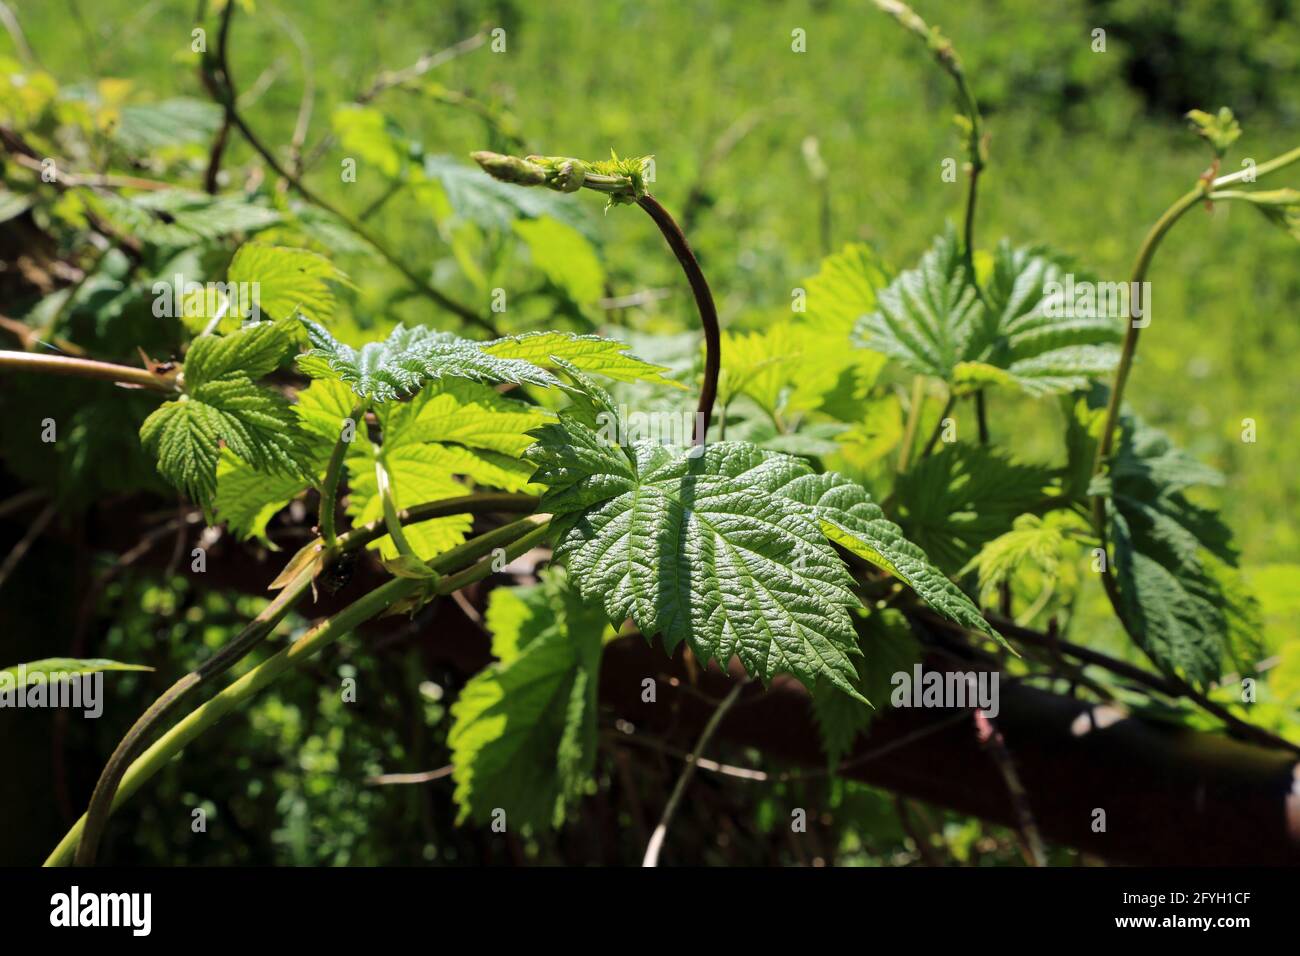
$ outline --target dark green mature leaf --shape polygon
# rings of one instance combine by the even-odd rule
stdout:
[[[942,570],[953,575],[966,565],[985,543],[1010,530],[1016,516],[1040,506],[1048,496],[1045,487],[1053,476],[1050,469],[1035,465],[1016,463],[987,448],[953,443],[943,445],[938,452],[917,462],[898,482],[895,489],[895,510],[905,535],[920,545]]]
[[[596,693],[603,636],[609,631],[600,609],[584,607],[558,567],[547,573],[538,587],[493,590],[486,616],[498,661],[467,683],[451,710],[454,722],[448,736],[454,768],[455,794],[460,820],[490,821],[495,810],[505,811],[507,825],[559,826],[567,809],[581,794],[594,766],[596,747]]]
[[[1239,581],[1232,581],[1232,594],[1226,593],[1224,568],[1236,567],[1236,554],[1229,531],[1217,514],[1190,502],[1182,492],[1188,487],[1215,478],[1215,474],[1174,448],[1166,435],[1128,414],[1121,417],[1121,437],[1109,473],[1096,480],[1088,491],[1107,498],[1108,536],[1114,550],[1114,570],[1121,602],[1123,623],[1134,641],[1163,669],[1181,672],[1194,682],[1204,684],[1221,676],[1225,655],[1243,644],[1242,631],[1250,629],[1254,602]]]
[[[811,686],[819,675],[851,694],[855,673],[849,658],[857,649],[847,608],[856,603],[848,574],[813,518],[793,501],[766,492],[750,472],[767,458],[755,448],[731,443],[712,444],[697,458],[643,441],[626,450],[605,441],[588,427],[565,415],[564,423],[541,428],[529,456],[538,466],[536,480],[550,487],[540,508],[555,514],[556,552],[588,598],[602,598],[611,620],[633,619],[647,636],[660,634],[670,654],[685,640],[700,659],[726,661],[735,653],[750,673],[768,679],[779,673],[790,673]]]
[[[316,378],[331,373],[351,386],[358,395],[379,402],[391,401],[413,393],[428,381],[445,377],[519,384],[554,385],[558,382],[551,374],[527,361],[497,357],[486,352],[483,344],[421,326],[408,329],[400,325],[382,342],[369,343],[357,349],[340,342],[318,324],[304,320],[313,348],[298,359],[302,367]]]
[[[847,609],[857,603],[849,590],[851,581],[829,542],[840,544],[905,581],[936,609],[969,627],[992,633],[970,601],[911,545],[860,488],[839,475],[817,475],[802,460],[739,443],[714,443],[697,456],[643,441],[626,448],[610,442],[573,414],[562,413],[560,423],[537,430],[539,441],[527,454],[539,467],[534,479],[550,488],[540,507],[555,514],[556,554],[568,566],[586,595],[602,597],[611,619],[632,618],[647,635],[661,634],[670,653],[684,640],[701,659],[727,660],[735,653],[750,673],[766,679],[787,672],[811,686],[820,678],[853,696],[855,639]],[[582,417],[590,419],[608,400],[596,391]]]

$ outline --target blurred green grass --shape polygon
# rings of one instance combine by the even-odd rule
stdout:
[[[896,267],[910,264],[947,219],[959,217],[964,186],[940,180],[942,159],[960,156],[949,85],[920,44],[865,2],[723,1],[706,6],[639,0],[594,4],[357,2],[331,9],[315,2],[257,2],[254,14],[238,14],[230,50],[241,90],[271,80],[247,115],[266,141],[285,147],[299,106],[304,66],[286,23],[302,32],[317,92],[309,144],[327,133],[331,108],[366,88],[379,70],[398,68],[487,26],[506,29],[505,53],[483,47],[440,68],[431,78],[513,110],[532,151],[587,156],[654,153],[657,165],[656,193],[673,209],[704,176],[711,201],[692,237],[729,323],[754,322],[785,304],[819,261],[818,203],[799,147],[813,135],[831,172],[833,241],[870,240]],[[919,2],[918,11],[952,38],[986,107],[992,157],[981,191],[977,238],[988,249],[1001,237],[1053,244],[1106,281],[1124,280],[1146,228],[1207,166],[1208,152],[1184,128],[1177,109],[1146,107],[1125,77],[1133,54],[1113,30],[1105,53],[1092,52],[1092,29],[1109,26],[1107,3]],[[1246,208],[1192,214],[1167,238],[1151,272],[1154,323],[1144,334],[1129,398],[1140,413],[1228,475],[1214,499],[1237,534],[1246,566],[1295,561],[1300,549],[1300,427],[1292,405],[1300,337],[1297,244]],[[13,5],[41,62],[65,84],[127,77],[140,99],[202,94],[190,45],[195,3],[128,0],[27,1]],[[1206,11],[1203,33],[1255,30],[1264,62],[1277,62],[1278,96],[1239,104],[1246,133],[1228,160],[1265,159],[1295,144],[1300,135],[1287,89],[1299,52],[1278,60],[1279,32],[1257,16],[1215,21],[1243,4],[1206,1],[1182,6]],[[641,218],[611,212],[601,228],[616,295],[651,285],[675,286],[673,268]],[[482,125],[472,117],[395,90],[381,104],[430,150],[461,156],[483,144]],[[992,402],[993,437],[1029,459],[1060,455],[1056,410]],[[436,235],[415,209],[393,203],[376,221],[410,261],[427,261]],[[345,192],[334,174],[340,156],[331,153],[310,179],[353,210],[375,197],[364,182]],[[702,168],[719,137],[742,117],[753,129],[715,168]],[[353,271],[362,284],[395,282],[382,267],[362,262]],[[807,53],[791,52],[791,30],[806,30]],[[1244,418],[1257,422],[1258,442],[1240,441]],[[663,306],[687,320],[689,303],[680,295]],[[1217,89],[1212,63],[1197,87]],[[12,54],[13,42],[0,34],[0,53]],[[1225,88],[1241,86],[1224,68]],[[237,142],[234,161],[250,157]],[[1276,183],[1298,185],[1294,172]]]

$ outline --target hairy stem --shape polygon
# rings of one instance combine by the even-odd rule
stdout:
[[[683,232],[665,208],[653,196],[645,195],[637,199],[637,204],[650,215],[676,256],[691,286],[704,333],[706,351],[704,377],[699,400],[693,438],[694,445],[702,445],[705,441],[717,393],[721,364],[721,349],[720,330],[715,304],[705,276]]]
[[[88,359],[54,355],[3,350],[0,354],[0,369],[37,372],[110,381],[166,393],[178,392],[174,377],[145,369]]]

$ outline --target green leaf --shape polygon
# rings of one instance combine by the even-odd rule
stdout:
[[[550,386],[558,383],[551,374],[526,361],[499,357],[486,352],[482,344],[423,326],[407,329],[399,324],[385,341],[369,343],[357,349],[340,342],[318,324],[304,320],[313,348],[298,359],[302,367],[316,378],[331,374],[350,385],[359,396],[379,402],[391,401],[412,394],[428,381],[445,377],[462,378],[480,381]]]
[[[1289,234],[1292,238],[1300,240],[1300,190],[1288,188],[1274,190],[1234,191],[1230,193],[1232,198],[1249,202],[1268,220]]]
[[[331,115],[331,126],[343,153],[377,170],[387,179],[398,179],[409,159],[410,149],[400,131],[380,110],[355,104],[345,104],[336,108]]]
[[[602,640],[608,629],[602,615],[581,605],[559,569],[553,569],[536,588],[493,591],[486,619],[493,632],[493,651],[502,659],[470,680],[451,709],[453,724],[448,735],[460,820],[491,821],[495,810],[505,811],[507,825],[558,826],[582,792],[594,766],[596,745],[596,695]]]
[[[1055,575],[1069,546],[1071,532],[1088,530],[1079,517],[1072,511],[1049,512],[1044,518],[1031,514],[1023,514],[1014,519],[1012,529],[986,543],[962,571],[976,570],[982,603],[989,604],[995,600],[1000,586],[1007,582],[1022,565],[1030,564],[1049,576]]]
[[[1050,470],[1041,466],[1016,463],[989,449],[956,443],[943,445],[938,452],[915,463],[898,482],[894,492],[895,512],[907,537],[921,546],[940,568],[951,574],[960,571],[987,542],[1011,529],[1014,517],[1042,506],[1048,497],[1046,487],[1053,476]]]
[[[805,512],[817,520],[827,539],[904,582],[935,611],[966,628],[983,633],[1002,641],[965,594],[932,563],[924,550],[905,536],[903,529],[886,518],[882,510],[859,485],[836,473],[815,474],[801,462],[774,456],[762,485],[774,493],[804,506]]]
[[[467,494],[476,485],[511,491],[535,490],[530,482],[534,466],[518,457],[533,440],[528,433],[549,419],[547,412],[501,396],[483,384],[451,379],[432,383],[411,401],[381,406],[377,413],[383,432],[383,444],[377,449],[368,441],[357,441],[344,459],[349,477],[348,514],[361,523],[384,516],[375,471],[376,454],[383,458],[398,509],[433,500]],[[405,527],[406,537],[420,558],[427,559],[460,543],[471,526],[472,518],[467,514],[434,519]],[[396,556],[396,548],[387,535],[370,544],[386,557]]]
[[[0,670],[0,691],[11,690],[15,687],[50,681],[67,676],[78,676],[107,671],[153,671],[152,667],[122,663],[105,659],[50,658],[6,667]]]
[[[528,248],[534,264],[550,282],[565,292],[573,302],[580,304],[592,303],[604,294],[605,271],[591,243],[579,231],[548,216],[543,218],[515,221],[512,228],[524,241]]]
[[[296,476],[304,476],[309,458],[288,402],[278,393],[257,386],[253,380],[275,368],[286,344],[282,332],[267,322],[224,336],[201,336],[192,344],[183,369],[186,395],[161,405],[139,427],[142,445],[157,461],[158,472],[204,507],[210,506],[217,489],[217,465],[222,441],[231,452],[257,470]]]
[[[684,389],[684,385],[664,375],[668,368],[646,362],[627,352],[629,346],[621,342],[595,335],[584,335],[555,331],[541,331],[499,339],[483,345],[483,351],[495,357],[524,360],[538,366],[554,364],[554,359],[563,359],[578,369],[625,382],[641,381]]]
[[[986,291],[988,306],[980,333],[968,349],[966,360],[955,368],[955,384],[983,385],[982,376],[992,384],[1013,384],[1029,394],[1069,391],[1086,387],[1089,378],[1109,374],[1118,362],[1123,320],[1111,315],[1072,316],[1074,304],[1064,301],[1069,266],[1063,259],[1039,247],[1014,248],[1004,239],[997,247]],[[989,369],[983,375],[974,366]]]
[[[903,273],[878,295],[878,310],[860,320],[856,332],[858,344],[896,359],[912,371],[942,379],[962,393],[991,385],[1013,385],[1032,395],[1084,388],[1090,378],[1111,372],[1117,362],[1121,323],[1115,316],[1073,317],[1073,304],[1062,301],[1067,266],[1062,259],[1038,247],[1014,248],[1004,239],[995,253],[983,304],[969,278],[956,234],[951,226],[935,242],[917,268]]]
[[[217,484],[213,504],[216,519],[226,522],[229,531],[241,539],[255,538],[272,550],[280,550],[267,536],[267,526],[270,520],[304,490],[305,482],[300,475],[269,474],[258,470],[225,448],[219,456],[216,473]]]
[[[344,279],[327,258],[309,250],[261,243],[245,243],[235,253],[228,271],[228,282],[244,284],[257,291],[250,298],[265,315],[276,320],[286,320],[300,314],[318,322],[327,319],[334,311],[335,301],[330,284]],[[248,318],[248,313],[235,310],[232,314],[240,318]]]
[[[852,243],[822,261],[819,272],[805,282],[807,294],[807,314],[814,324],[835,338],[846,338],[851,334],[859,319],[876,310],[877,291],[889,285],[889,276],[872,247],[859,243]]]
[[[670,654],[685,640],[701,661],[738,656],[749,673],[768,679],[787,672],[810,686],[821,676],[852,695],[856,641],[847,610],[856,603],[847,572],[813,518],[793,501],[768,492],[756,470],[776,456],[736,443],[712,443],[699,458],[642,441],[627,449],[605,441],[565,412],[561,424],[544,426],[528,455],[539,466],[535,479],[549,487],[540,508],[555,515],[556,551],[587,599],[601,598],[612,621],[632,618],[648,637],[659,633]]]
[[[976,290],[969,281],[956,232],[950,225],[923,256],[919,267],[904,272],[877,293],[876,310],[860,318],[854,331],[859,346],[888,355],[915,372],[951,381],[958,363],[971,358],[970,349],[980,333],[983,314]]]
[[[1217,514],[1190,502],[1182,491],[1207,479],[1207,470],[1174,448],[1166,436],[1133,416],[1122,415],[1120,440],[1109,473],[1100,477],[1088,491],[1107,498],[1108,537],[1114,550],[1114,570],[1125,628],[1136,643],[1164,670],[1182,672],[1191,681],[1204,685],[1221,676],[1224,660],[1251,610],[1252,599],[1239,582],[1232,582],[1231,594],[1225,591],[1226,569],[1236,568],[1236,554],[1229,531]]]
[[[1185,114],[1195,130],[1201,137],[1208,141],[1218,157],[1222,157],[1229,147],[1240,137],[1242,130],[1231,109],[1225,106],[1220,108],[1217,114],[1211,114],[1201,110],[1194,109]]]
[[[179,190],[162,190],[129,197],[116,194],[91,195],[88,190],[78,190],[77,194],[102,210],[109,222],[123,232],[153,244],[165,247],[188,246],[236,233],[251,233],[280,221],[281,215],[274,210],[239,199],[211,196]]]
[[[219,105],[210,101],[187,98],[173,98],[152,104],[123,106],[120,111],[120,118],[113,130],[113,136],[122,147],[135,154],[144,154],[186,143],[210,143],[222,123],[223,111]]]

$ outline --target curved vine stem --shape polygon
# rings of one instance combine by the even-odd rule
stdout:
[[[228,120],[277,175],[286,182],[307,201],[340,220],[410,282],[420,294],[469,323],[494,336],[499,335],[494,325],[472,309],[439,291],[407,265],[372,230],[357,219],[321,197],[303,183],[300,177],[290,172],[252,130],[239,112],[234,81],[229,67],[226,44],[221,42],[218,48],[216,65],[221,75],[221,88],[215,92],[225,110]],[[228,20],[232,13],[233,4],[228,4],[222,15]],[[223,22],[222,38],[228,31]]]
[[[684,234],[671,215],[654,197],[647,194],[637,198],[636,202],[654,221],[677,258],[691,286],[704,333],[706,350],[704,375],[693,436],[693,445],[704,445],[717,394],[721,363],[721,348],[720,329],[715,304],[705,276]]]
[[[127,766],[134,759],[154,729],[172,713],[181,700],[192,691],[217,679],[258,646],[302,597],[320,570],[338,552],[355,550],[390,531],[386,522],[378,521],[351,530],[338,541],[337,550],[326,550],[323,538],[314,543],[322,558],[308,563],[294,575],[271,603],[230,642],[212,657],[168,688],[145,712],[121,739],[100,774],[84,819],[84,837],[77,848],[77,864],[93,865],[102,833]],[[397,513],[398,522],[407,523],[467,512],[532,510],[538,502],[534,496],[499,493],[464,496],[424,504]],[[517,522],[483,535],[439,557],[444,566],[455,566],[454,562],[472,560],[499,544],[503,536],[528,530]]]
[[[1135,260],[1129,288],[1138,288],[1145,279],[1155,253],[1163,238],[1182,217],[1201,200],[1213,197],[1224,200],[1243,198],[1243,194],[1214,195],[1218,187],[1245,180],[1252,174],[1250,169],[1243,170],[1210,180],[1203,178],[1164,212],[1146,235]],[[1112,455],[1123,396],[1130,374],[1141,328],[1130,320],[1125,335],[1113,385],[1111,389],[1092,470],[1094,480],[1103,473]],[[1104,553],[1108,553],[1106,498],[1103,494],[1092,497],[1092,514],[1094,526]],[[1254,167],[1253,181],[1265,174],[1279,170],[1300,161],[1300,146]],[[1121,622],[1126,621],[1111,563],[1107,560],[1102,573],[1103,585],[1111,605]],[[1146,313],[1150,316],[1150,303]]]

